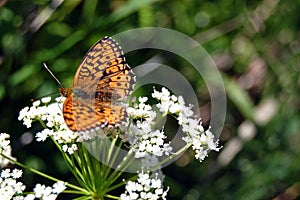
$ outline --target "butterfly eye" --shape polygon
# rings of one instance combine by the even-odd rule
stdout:
[[[60,87],[59,90],[59,91],[61,95],[61,96],[68,97],[69,96],[68,92],[69,94],[68,89]]]

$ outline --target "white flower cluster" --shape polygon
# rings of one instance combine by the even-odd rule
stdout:
[[[127,112],[131,119],[136,119],[135,123],[130,124],[129,130],[125,132],[127,139],[131,145],[131,147],[135,154],[135,158],[146,158],[154,156],[160,157],[161,156],[171,154],[172,148],[169,143],[165,143],[166,136],[162,130],[153,129],[155,122],[156,113],[153,111],[151,105],[145,104],[148,99],[145,97],[140,97],[138,100],[139,103],[134,103],[133,107],[128,107]]]
[[[157,106],[162,113],[167,114],[173,114],[177,115],[177,118],[179,125],[182,125],[184,120],[191,119],[189,118],[193,116],[193,113],[191,104],[188,108],[185,104],[184,100],[182,96],[178,96],[172,95],[170,93],[164,86],[160,92],[154,89],[154,91],[151,96],[159,101],[159,103],[155,105]]]
[[[156,105],[160,111],[166,114],[173,114],[177,118],[178,124],[182,126],[182,131],[188,135],[182,138],[186,143],[190,143],[195,151],[195,158],[199,160],[200,162],[204,160],[210,150],[219,151],[218,144],[218,140],[214,142],[214,136],[209,130],[205,131],[201,123],[200,119],[193,118],[192,106],[185,106],[184,100],[182,96],[177,97],[171,94],[166,88],[162,88],[161,92],[154,90],[152,97],[157,99],[160,102]]]
[[[6,133],[0,133],[0,154],[1,154],[0,157],[0,166],[1,168],[6,166],[10,161],[6,158],[2,156],[1,155],[4,155],[14,160],[16,159],[12,157],[11,158],[11,153],[12,149],[10,145],[10,139],[9,141],[10,135]]]
[[[16,179],[20,178],[22,175],[22,171],[17,169],[12,170],[12,171],[9,169],[5,169],[1,171],[0,182],[0,199],[2,200],[6,200],[13,199],[14,196],[18,196],[17,195],[22,193],[25,189],[25,185],[21,182],[17,182]]]
[[[52,200],[56,199],[58,195],[66,189],[66,186],[64,182],[60,181],[61,182],[56,182],[52,187],[39,184],[36,185],[33,191],[34,191],[34,195],[32,194],[31,193],[31,197],[40,198],[40,199],[47,200]],[[32,198],[32,200],[35,199],[33,198]]]
[[[161,199],[165,200],[167,195],[168,189],[168,188],[164,191],[162,187],[162,182],[159,178],[158,180],[157,174],[155,174],[156,178],[151,178],[149,173],[143,173],[143,172],[138,174],[138,178],[136,182],[130,181],[128,181],[125,187],[126,189],[125,193],[121,194],[120,199],[123,200],[133,200],[137,199],[141,200],[145,199],[150,200],[154,200]]]
[[[155,157],[159,157],[163,155],[170,155],[172,152],[172,146],[168,143],[164,143],[167,137],[162,130],[154,129],[157,114],[150,105],[146,104],[148,97],[138,97],[138,103],[133,103],[133,107],[128,107],[127,112],[130,118],[134,120],[127,131],[125,129],[125,134],[127,139],[130,143],[136,158],[142,158],[146,159],[155,160]],[[191,106],[186,106],[182,96],[171,95],[170,91],[163,87],[161,91],[154,90],[152,97],[159,101],[155,106],[159,109],[163,116],[170,114],[176,118],[186,136],[182,138],[187,144],[191,144],[193,149],[195,152],[195,158],[202,162],[207,155],[209,151],[212,150],[218,151],[218,141],[214,141],[214,135],[208,130],[205,131],[200,120],[193,117],[194,113]]]
[[[16,169],[11,170],[9,169],[5,169],[1,171],[0,180],[0,199],[3,200],[8,200],[12,199],[17,200],[33,200],[35,199],[52,200],[56,199],[58,195],[66,189],[66,186],[64,182],[60,181],[61,182],[57,182],[51,187],[46,187],[45,185],[37,184],[34,189],[33,192],[26,195],[24,195],[24,191],[26,187],[22,182],[17,182],[16,178],[17,179],[21,177],[23,173],[22,170]]]
[[[48,104],[51,100],[51,97],[46,97],[41,99],[41,101],[35,101],[31,107],[26,107],[21,110],[18,119],[23,121],[23,124],[27,126],[27,128],[31,127],[33,121],[38,121],[45,123],[46,128],[40,132],[36,133],[36,140],[39,142],[43,142],[49,137],[53,137],[54,140],[58,141],[59,144],[66,143],[72,143],[78,139],[79,135],[71,131],[67,126],[64,121],[62,114],[62,104],[65,98],[61,97],[55,98],[56,102]],[[74,146],[70,147],[62,149],[67,152],[74,152]]]
[[[188,134],[188,136],[182,138],[186,143],[190,143],[192,144],[192,148],[195,152],[195,158],[199,160],[200,162],[204,160],[208,155],[209,151],[213,150],[215,151],[219,151],[221,147],[218,147],[218,140],[214,142],[214,136],[210,131],[210,130],[203,131],[200,127],[204,128],[195,120],[194,122],[190,123],[183,124],[183,130],[188,128],[188,130],[186,130]],[[201,134],[198,133],[201,131]]]
[[[162,113],[167,114],[171,113],[172,114],[176,114],[180,116],[180,118],[187,117],[189,117],[193,115],[193,111],[191,110],[192,106],[186,107],[185,104],[184,100],[182,96],[176,97],[178,96],[172,95],[170,93],[164,86],[160,92],[154,89],[154,92],[152,93],[152,97],[158,100],[160,102],[157,104],[156,105]]]
[[[127,107],[127,113],[130,118],[130,122],[126,125],[130,127],[119,126],[125,133],[124,139],[127,139],[131,146],[136,158],[151,158],[164,156],[169,156],[172,152],[172,147],[169,142],[165,142],[167,138],[163,130],[155,128],[155,121],[157,117],[157,112],[154,111],[150,105],[146,103],[149,99],[146,97],[139,97],[137,103],[134,103],[132,107]],[[186,143],[191,144],[193,149],[196,153],[195,157],[201,162],[208,154],[209,150],[219,151],[218,144],[210,130],[204,130],[199,119],[195,119],[193,116],[192,106],[186,106],[183,97],[172,95],[164,86],[161,91],[154,90],[152,97],[159,101],[155,106],[159,109],[163,116],[170,114],[176,118],[186,136],[182,138]],[[32,107],[26,107],[20,111],[19,120],[23,120],[23,123],[29,128],[34,120],[38,120],[44,122],[47,128],[36,134],[37,141],[45,141],[50,136],[61,144],[63,144],[63,151],[67,152],[70,154],[74,153],[77,149],[75,142],[83,141],[97,136],[102,137],[98,132],[92,133],[95,135],[78,134],[69,130],[64,121],[61,110],[63,98],[56,98],[57,103],[48,104],[52,98],[47,97],[39,101],[34,102]]]
[[[32,103],[32,107],[26,107],[21,110],[19,114],[18,120],[23,120],[23,124],[28,128],[30,128],[34,120],[38,120],[39,119],[47,122],[46,125],[47,127],[52,128],[56,125],[58,125],[56,123],[61,121],[61,114],[59,115],[57,114],[62,112],[59,109],[58,102],[61,106],[61,99],[63,98],[56,98],[56,104],[47,104],[51,101],[51,97],[46,97],[39,100],[35,101]],[[53,112],[49,112],[50,109]],[[43,104],[45,105],[41,105],[41,103]]]

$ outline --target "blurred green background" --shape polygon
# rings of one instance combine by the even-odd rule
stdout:
[[[39,143],[32,141],[32,134],[40,130],[39,126],[26,129],[17,119],[20,108],[31,105],[30,98],[37,98],[54,93],[58,94],[58,85],[41,64],[45,61],[64,86],[71,86],[74,74],[84,54],[94,42],[106,35],[110,36],[129,29],[149,26],[169,28],[183,33],[197,40],[213,58],[222,74],[227,94],[227,111],[226,122],[219,140],[223,147],[220,153],[212,152],[202,164],[194,160],[192,152],[187,152],[172,165],[162,170],[166,173],[165,185],[171,186],[168,199],[289,199],[300,199],[300,112],[300,81],[299,77],[300,63],[300,31],[300,2],[292,0],[265,0],[261,1],[225,0],[121,0],[103,1],[91,0],[87,1],[75,0],[30,0],[26,1],[16,0],[0,0],[0,7],[0,127],[0,131],[11,134],[14,155],[22,162],[52,175],[69,180],[69,174],[59,153],[51,142]],[[202,82],[197,80],[184,66],[184,62],[178,58],[171,61],[187,77],[198,93],[201,104],[201,111],[204,125],[208,125],[210,114],[210,106],[209,97]],[[139,57],[132,53],[126,58],[130,66],[134,67],[136,63],[141,63],[155,55],[149,53]],[[25,173],[23,180],[30,188],[35,182],[45,183],[45,179]]]

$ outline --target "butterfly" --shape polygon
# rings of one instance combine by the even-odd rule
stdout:
[[[126,110],[124,104],[127,98],[134,89],[135,80],[135,76],[132,70],[126,62],[122,49],[114,39],[106,36],[95,43],[87,52],[78,68],[73,80],[73,84],[72,88],[59,88],[60,94],[66,98],[63,104],[63,116],[66,124],[72,131],[77,132],[93,131],[106,126],[108,127],[117,125],[126,119]]]

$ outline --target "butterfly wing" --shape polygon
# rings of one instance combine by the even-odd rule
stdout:
[[[126,96],[128,96],[133,89],[135,81],[135,77],[130,67],[126,64],[124,56],[121,48],[116,41],[109,37],[106,37],[101,39],[92,46],[83,59],[75,75],[73,83],[73,97],[68,97],[64,104],[64,118],[69,128],[74,131],[84,131],[93,129],[107,125],[115,125],[124,119],[126,115],[123,105],[115,102],[121,101],[122,102]]]
[[[116,41],[109,37],[104,37],[95,43],[88,51],[84,57],[75,75],[73,82],[73,87],[82,86],[88,83],[97,83],[101,79],[107,76],[107,75],[113,71],[106,69],[113,69],[112,66],[116,64],[121,66],[125,64],[125,60],[124,55],[121,48]]]
[[[108,124],[110,125],[114,125],[120,122],[120,116],[125,116],[125,108],[122,106],[111,106],[110,102],[102,102],[101,105],[93,105],[85,103],[71,97],[69,97],[64,101],[63,110],[63,116],[68,127],[73,131],[83,132],[84,131],[97,130],[97,128],[102,127]]]
[[[96,112],[92,107],[87,104],[80,101],[70,96],[64,101],[63,108],[63,115],[66,123],[69,128],[74,131],[83,131],[93,129],[97,127],[103,125],[104,121],[100,122],[102,121],[97,120],[96,116]]]
[[[132,91],[135,82],[135,78],[134,74],[128,65],[126,64],[125,59],[123,52],[121,48],[116,41],[109,37],[104,37],[94,44],[87,53],[83,59],[75,75],[73,83],[73,88],[79,88],[84,91],[92,94],[95,93],[114,93],[115,90],[116,92],[115,98],[117,96],[121,97],[120,94],[127,95]],[[90,95],[91,97],[94,95]]]
[[[127,64],[119,64],[115,63],[117,64],[111,66],[106,69],[107,73],[106,76],[98,81],[96,89],[96,96],[102,97],[101,96],[101,95],[106,94],[110,94],[111,96],[111,100],[114,101],[120,98],[122,98],[128,96],[133,89],[135,81],[135,77],[134,74],[130,68]]]

